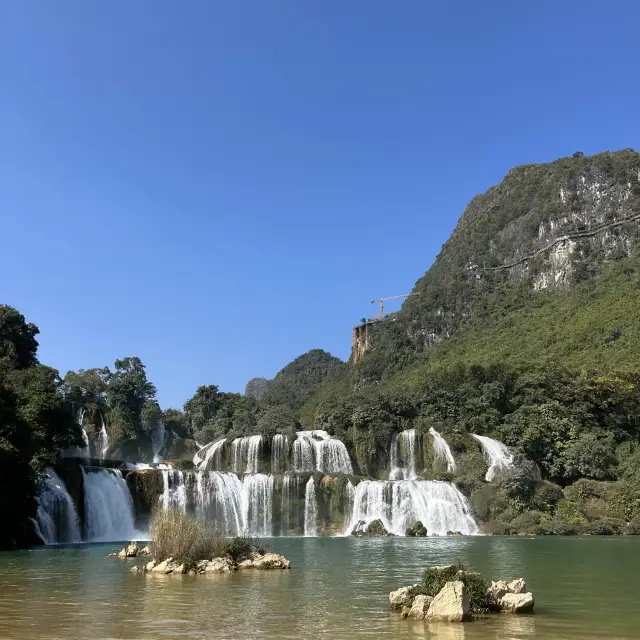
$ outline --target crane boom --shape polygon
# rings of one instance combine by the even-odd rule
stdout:
[[[371,303],[374,304],[379,303],[380,307],[380,314],[379,316],[381,320],[384,316],[384,302],[388,300],[403,298],[415,295],[418,295],[418,292],[413,292],[411,293],[398,295],[380,298],[381,299],[372,300]]]

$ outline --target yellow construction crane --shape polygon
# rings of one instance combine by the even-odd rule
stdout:
[[[397,295],[373,300],[370,302],[373,304],[379,303],[380,307],[380,312],[379,317],[381,320],[384,316],[384,301],[390,300],[404,298],[415,295],[418,295],[418,292],[413,292],[413,293]]]

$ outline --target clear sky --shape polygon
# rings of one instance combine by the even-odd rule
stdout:
[[[471,197],[500,181],[512,166],[583,152],[640,147],[640,4],[636,0],[582,1],[274,0],[108,0],[3,0],[0,11],[0,301],[15,306],[40,328],[40,360],[62,371],[112,364],[115,358],[136,355],[143,359],[163,407],[181,406],[200,384],[218,383],[223,391],[242,391],[248,378],[270,377],[296,356],[316,346],[347,359],[353,323],[374,312],[370,299],[408,292],[432,262]]]

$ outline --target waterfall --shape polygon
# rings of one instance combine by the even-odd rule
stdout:
[[[273,491],[274,479],[272,475],[256,474],[245,477],[244,486],[244,516],[245,529],[250,535],[261,536],[273,536]]]
[[[89,541],[115,541],[130,540],[137,536],[134,526],[134,512],[132,496],[119,470],[105,469],[94,469],[88,470],[83,467],[85,520],[85,539]]]
[[[288,440],[287,436],[280,434],[275,434],[272,439],[271,456],[271,472],[277,474],[286,471],[287,467],[287,458]]]
[[[314,446],[311,439],[306,437],[301,437],[299,434],[293,444],[293,467],[295,472],[310,472],[315,470],[315,465]]]
[[[242,483],[235,474],[215,471],[197,472],[196,493],[196,512],[199,517],[208,522],[213,522],[229,535],[238,535],[245,531],[243,504],[243,498],[244,488]]]
[[[456,471],[456,464],[448,444],[441,434],[432,427],[428,430],[434,440],[434,452],[436,460],[446,464],[446,471],[452,473]]]
[[[403,431],[399,434],[394,434],[392,438],[391,449],[390,471],[389,480],[409,480],[417,478],[417,473],[418,441],[415,429],[411,429]],[[400,455],[401,453],[404,464],[400,465]]]
[[[194,465],[197,469],[205,471],[208,470],[219,470],[221,466],[221,459],[222,447],[226,441],[226,437],[217,441],[208,444],[203,447],[195,454],[193,459]]]
[[[100,412],[101,424],[101,429],[99,433],[99,437],[100,457],[102,460],[106,459],[106,455],[108,450],[109,444],[108,435],[103,415]]]
[[[470,435],[479,442],[483,450],[484,454],[489,466],[485,476],[486,481],[491,482],[500,471],[510,468],[513,464],[513,456],[505,444],[489,437],[472,434]]]
[[[430,533],[444,535],[449,531],[458,531],[466,535],[479,533],[467,501],[454,484],[436,481],[397,481],[391,482],[364,480],[359,483],[355,489],[354,507],[349,521],[345,529],[346,534],[352,532],[360,520],[370,522],[375,519],[380,519],[388,531],[397,535],[404,535],[406,529],[414,525],[417,520],[421,521]]]
[[[335,474],[339,473],[348,474],[353,474],[353,470],[351,462],[346,446],[339,439],[330,439],[315,441],[316,451],[316,470],[324,473]]]
[[[163,455],[166,442],[166,431],[163,423],[159,423],[151,430],[151,436],[153,460],[154,463],[159,463],[163,461]]]
[[[353,474],[353,467],[346,446],[340,440],[330,437],[326,431],[319,430],[299,431],[293,447],[293,467],[296,472],[302,472],[317,471],[325,473],[336,473]]]
[[[63,482],[52,469],[46,469],[40,493],[37,498],[38,505],[35,520],[36,532],[42,539],[45,544],[80,542],[81,537],[78,518],[74,504]]]
[[[262,438],[261,434],[247,437],[236,438],[232,443],[233,472],[238,473],[257,473],[259,466],[259,455]]]
[[[316,523],[317,519],[317,504],[315,490],[315,484],[313,476],[311,476],[306,484],[305,497],[304,530],[304,536],[317,536],[317,531]]]
[[[297,492],[299,477],[289,474],[285,474],[282,479],[281,496],[281,531],[282,535],[287,535],[296,528],[297,520],[294,515],[292,519],[292,512],[294,508],[294,500],[297,496]]]
[[[161,502],[163,509],[175,508],[185,512],[187,505],[187,501],[186,486],[184,482],[184,477],[181,471],[170,469],[162,469],[163,483],[163,494],[161,497]]]

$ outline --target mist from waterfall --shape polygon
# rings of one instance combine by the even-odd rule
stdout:
[[[311,476],[306,484],[305,495],[304,529],[304,535],[305,537],[317,535],[317,504],[315,490],[315,484],[313,476]]]
[[[360,521],[370,522],[376,519],[380,519],[388,531],[397,535],[404,535],[406,530],[420,520],[430,533],[445,535],[449,531],[458,531],[465,535],[470,535],[479,533],[467,500],[454,484],[440,481],[387,481],[363,480],[355,488],[354,506],[349,520],[345,528],[345,533],[350,534]]]
[[[449,446],[445,439],[432,427],[428,430],[434,440],[434,454],[436,460],[446,465],[446,472],[453,473],[456,469],[456,463]]]
[[[133,499],[120,470],[97,468],[88,470],[82,466],[82,471],[84,483],[84,539],[88,541],[120,541],[133,539],[141,535],[135,529]]]
[[[151,432],[153,463],[161,463],[163,460],[163,455],[167,437],[166,429],[163,423],[158,423]]]
[[[488,463],[488,468],[485,477],[485,481],[492,482],[500,471],[506,470],[513,466],[513,456],[506,445],[501,442],[486,436],[482,436],[474,434],[469,434],[479,442],[481,446],[486,459]]]
[[[66,488],[65,484],[51,468],[45,470],[40,492],[37,498],[37,508],[35,522],[36,532],[45,544],[81,542],[81,535],[78,517],[74,503]]]

